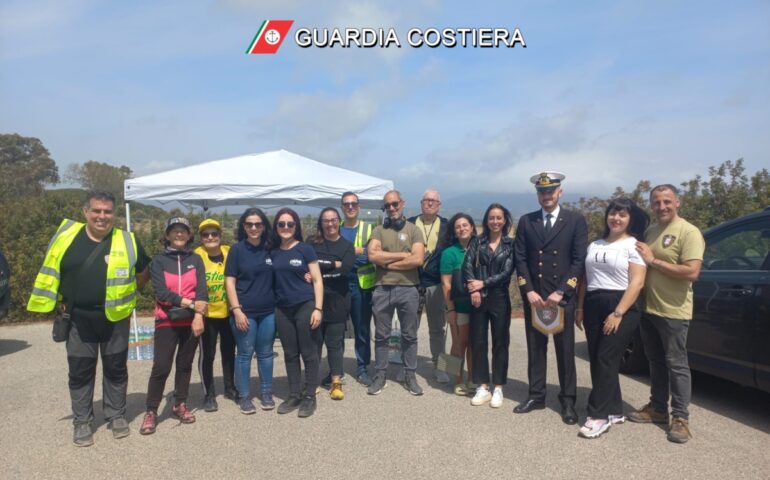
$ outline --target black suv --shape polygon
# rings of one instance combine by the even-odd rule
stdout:
[[[763,211],[723,223],[704,232],[706,248],[699,280],[693,284],[694,310],[687,343],[691,368],[741,384],[770,392],[770,206]],[[648,367],[638,332],[625,354],[621,369],[625,373],[637,373]]]

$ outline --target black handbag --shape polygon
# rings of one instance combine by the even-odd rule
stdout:
[[[54,342],[60,343],[68,340],[72,324],[71,312],[74,304],[74,298],[62,306],[55,316],[52,328],[52,338]],[[80,267],[77,273],[76,277],[89,268],[93,263],[95,259],[103,249],[103,245],[108,241],[103,241],[95,248]]]
[[[452,300],[469,296],[467,285],[463,280],[462,270],[458,269],[452,272],[450,296]]]
[[[188,320],[193,318],[195,314],[195,310],[193,309],[191,303],[191,307],[171,307],[167,312],[168,319],[172,321],[179,321]]]

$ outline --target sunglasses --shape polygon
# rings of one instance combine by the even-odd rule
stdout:
[[[260,229],[264,227],[264,226],[263,222],[243,222],[244,227],[247,229]]]
[[[435,199],[423,199],[420,201],[424,204],[440,204],[440,201]]]
[[[209,231],[207,232],[202,232],[201,235],[202,238],[219,238],[221,234],[219,231]]]
[[[282,229],[286,228],[290,229],[295,227],[296,223],[293,221],[280,221],[275,224],[279,227],[277,228],[282,228]]]
[[[356,208],[359,206],[359,202],[343,202],[342,205],[346,208]]]
[[[400,205],[400,201],[393,201],[395,202],[385,203],[383,206],[383,210],[394,209],[398,209],[398,208]]]

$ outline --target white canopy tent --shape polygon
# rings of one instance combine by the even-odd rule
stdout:
[[[284,150],[279,150],[258,154],[250,154],[227,159],[217,160],[127,180],[124,184],[127,228],[131,229],[129,201],[157,201],[163,203],[176,201],[188,206],[194,205],[206,209],[210,207],[238,205],[266,207],[297,205],[322,207],[339,206],[342,193],[352,191],[358,195],[361,206],[369,208],[381,206],[385,193],[394,188],[392,181],[325,164]]]

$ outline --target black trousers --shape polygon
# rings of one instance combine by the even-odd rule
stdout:
[[[176,367],[174,387],[175,404],[186,402],[188,396],[192,365],[199,340],[193,335],[190,325],[185,327],[161,327],[155,329],[154,340],[154,359],[148,386],[146,404],[147,410],[157,411],[163,396],[166,381],[170,373],[176,352]]]
[[[560,388],[559,400],[562,405],[574,405],[576,397],[576,371],[574,355],[574,320],[575,300],[571,299],[564,307],[565,327],[562,332],[553,336]],[[537,330],[532,326],[531,307],[524,296],[525,331],[527,344],[528,364],[529,398],[539,402],[545,402],[546,392],[547,351],[549,338]]]
[[[594,418],[607,419],[609,415],[622,415],[623,409],[621,391],[619,381],[619,367],[622,356],[631,338],[639,325],[641,314],[634,305],[623,317],[619,325],[618,331],[610,335],[603,335],[603,322],[615,309],[625,291],[598,290],[587,293],[584,305],[584,326],[589,352],[592,388],[588,401],[588,416]]]
[[[220,352],[223,376],[224,390],[235,390],[234,380],[235,340],[228,319],[214,319],[207,317],[204,320],[205,329],[200,339],[201,351],[198,364],[199,372],[202,382],[205,396],[215,395],[213,368],[216,353],[217,337],[220,342]]]
[[[323,321],[320,327],[321,340],[318,345],[318,354],[320,359],[322,355],[322,348],[325,343],[327,352],[327,358],[332,376],[343,376],[344,340],[346,323],[350,313],[350,294],[343,296],[330,292],[324,295]]]
[[[290,392],[291,395],[300,395],[302,391],[302,386],[300,356],[305,367],[306,395],[314,395],[319,383],[319,363],[320,328],[310,329],[310,318],[314,309],[314,301],[311,300],[298,305],[287,307],[277,307],[275,314],[276,325],[284,352],[284,356]]]
[[[488,341],[490,326],[492,337],[492,375],[491,382],[496,385],[504,385],[507,381],[510,336],[511,310],[510,298],[507,290],[501,289],[489,290],[487,296],[483,298],[479,308],[472,308],[470,316],[470,335],[473,364],[472,369],[473,384],[490,384],[490,371],[488,355]]]

